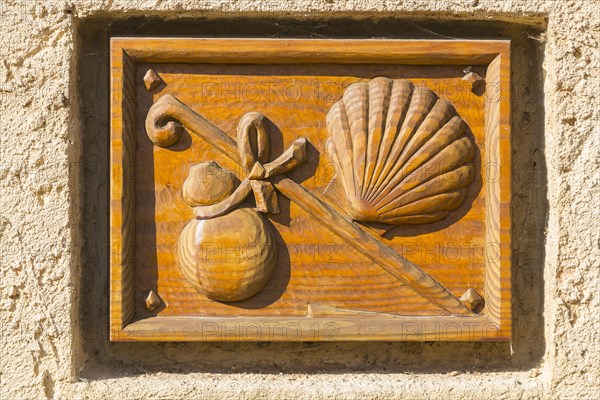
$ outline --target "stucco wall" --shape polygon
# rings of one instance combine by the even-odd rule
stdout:
[[[0,135],[0,316],[1,320],[0,399],[77,398],[359,398],[455,398],[459,399],[516,398],[600,399],[600,267],[599,159],[600,3],[594,0],[559,0],[309,1],[125,0],[0,0],[0,114],[3,120]],[[153,35],[203,36],[232,35],[282,37],[510,37],[513,41],[513,205],[514,343],[381,343],[111,344],[107,342],[108,188],[108,35]]]

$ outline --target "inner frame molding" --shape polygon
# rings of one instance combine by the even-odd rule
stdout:
[[[432,341],[511,340],[510,219],[510,42],[505,40],[457,41],[433,40],[337,40],[289,39],[201,39],[112,38],[111,45],[111,129],[110,252],[111,256],[110,307],[110,341],[267,341],[398,340]],[[485,83],[497,93],[486,97],[484,112],[484,150],[485,222],[484,309],[475,314],[467,312],[462,315],[413,315],[407,316],[367,311],[355,311],[308,303],[306,316],[213,315],[209,316],[165,315],[138,313],[140,296],[135,287],[136,257],[136,152],[138,147],[137,88],[138,66],[149,64],[216,64],[220,65],[321,64],[325,63],[351,65],[448,66],[483,66]],[[284,179],[275,183],[275,188],[289,198],[296,189]],[[373,240],[371,233],[365,233],[365,241]],[[416,276],[415,282],[420,282],[422,277]],[[450,295],[457,298],[462,292]]]

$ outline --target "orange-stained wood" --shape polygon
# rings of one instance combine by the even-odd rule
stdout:
[[[289,179],[278,179],[274,184],[283,195],[321,223],[326,228],[369,259],[393,277],[406,284],[417,293],[432,303],[453,315],[470,315],[470,311],[434,278],[387,246],[379,240],[368,235],[363,230],[298,184]],[[158,120],[175,120],[203,140],[207,139],[225,155],[244,167],[251,180],[245,179],[238,188],[242,188],[250,182],[269,186],[271,183],[256,179],[267,178],[267,173],[252,173],[260,163],[256,160],[245,162],[247,154],[257,153],[261,145],[250,146],[256,149],[246,149],[246,140],[238,133],[238,146],[240,153],[232,152],[228,146],[219,147],[219,144],[226,144],[229,138],[225,133],[205,122],[195,123],[203,118],[170,95],[164,95],[149,110],[147,118],[157,121],[154,108],[163,109],[163,102],[173,103],[172,109],[165,113]],[[453,143],[449,143],[441,151],[433,152],[424,158],[441,165],[424,168],[421,173],[423,181],[429,181],[428,176],[440,170],[452,170],[455,166],[451,158],[447,156],[446,150],[452,150]],[[226,212],[239,204],[223,201],[213,206],[224,205],[222,209],[208,217],[221,217]],[[290,152],[297,155],[297,163],[286,164],[295,168],[306,160],[306,152]],[[146,124],[147,133],[150,138],[154,137],[154,130],[165,132],[165,129]],[[263,209],[260,192],[255,202],[257,210],[265,212],[274,212],[274,206],[271,210]],[[221,273],[226,273],[228,268],[234,270],[235,266],[231,264],[223,264]],[[171,126],[172,135],[177,136],[182,127]],[[253,227],[240,224],[240,231],[253,230]],[[353,152],[365,153],[363,147],[355,146]],[[304,149],[307,140],[300,138],[294,143],[301,143]],[[457,151],[459,161],[466,152]],[[470,154],[464,161],[470,161],[474,155]],[[456,141],[467,139],[468,144],[473,142],[465,137]],[[239,189],[234,192],[230,198],[234,198]],[[207,175],[206,180],[215,178]],[[280,173],[287,172],[282,167]],[[277,163],[278,158],[269,164]],[[208,219],[204,214],[201,219]],[[264,139],[266,148],[268,140]],[[267,169],[260,167],[261,172]],[[377,222],[388,222],[384,219]],[[426,125],[427,117],[422,125]],[[260,124],[263,131],[265,127]],[[366,132],[361,133],[366,137]],[[202,269],[202,265],[197,266]]]
[[[115,39],[111,40],[111,171],[111,340],[505,340],[510,338],[510,198],[509,43],[505,41],[297,40],[223,39]],[[242,180],[265,173],[253,165],[242,168],[209,143],[182,129],[172,147],[157,148],[146,134],[145,123],[149,107],[164,94],[172,94],[220,131],[229,134],[231,150],[238,152],[236,128],[245,113],[258,112],[265,115],[270,147],[265,165],[292,150],[292,142],[301,137],[307,138],[306,162],[286,171],[283,181],[297,183],[339,214],[347,214],[348,204],[327,151],[327,112],[353,82],[366,82],[377,76],[406,80],[429,89],[451,104],[468,127],[477,149],[473,163],[477,169],[462,206],[437,223],[394,227],[381,238],[378,226],[360,228],[422,269],[458,299],[471,288],[485,300],[477,316],[453,317],[389,275],[373,261],[336,236],[302,208],[279,193],[277,207],[279,213],[262,214],[274,236],[271,245],[278,258],[270,277],[256,296],[234,303],[224,303],[211,299],[220,297],[198,287],[199,275],[181,272],[177,241],[187,223],[194,218],[194,208],[184,200],[181,190],[193,164],[215,162]],[[217,240],[208,247],[209,257],[238,257],[237,266],[248,262],[237,245]],[[487,94],[474,94],[462,71],[470,66],[485,79]],[[143,79],[150,68],[165,86],[149,92]],[[266,195],[264,210],[276,211],[267,184],[256,185],[258,193]],[[145,302],[150,291],[157,293],[162,303],[150,311]],[[256,213],[254,195],[250,190],[241,206]],[[269,329],[280,325],[298,327],[299,331]],[[489,179],[489,165],[496,165],[496,179]],[[242,278],[250,292],[256,289],[249,278]],[[495,100],[489,94],[497,88],[502,94]],[[364,183],[373,193],[375,184],[367,179]],[[205,221],[219,227],[219,217]],[[411,330],[416,323],[423,324],[419,331]],[[247,277],[269,278],[251,273]],[[250,334],[258,328],[264,335]],[[318,325],[318,335],[309,331]],[[378,168],[374,162],[365,168]],[[281,178],[265,179],[277,183]]]
[[[471,41],[444,40],[348,40],[314,39],[310,40],[298,39],[220,39],[156,38],[113,38],[111,42],[113,48],[125,48],[130,56],[141,62],[158,63],[263,64],[335,63],[348,64],[369,63],[373,64],[434,65],[487,65],[499,54],[505,51],[507,41],[501,40]]]

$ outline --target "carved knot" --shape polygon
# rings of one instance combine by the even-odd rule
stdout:
[[[211,205],[193,207],[197,219],[209,219],[227,213],[241,203],[252,191],[255,197],[257,210],[261,212],[278,213],[279,209],[278,201],[274,186],[267,179],[277,175],[286,173],[294,169],[306,160],[306,138],[298,138],[276,159],[267,163],[270,146],[268,134],[265,123],[265,116],[257,112],[251,112],[246,114],[241,118],[237,128],[237,144],[240,162],[246,173],[246,177],[230,196],[218,203]]]

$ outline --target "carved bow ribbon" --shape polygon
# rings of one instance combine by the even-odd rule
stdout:
[[[182,131],[182,126],[170,121],[161,129],[161,122],[168,116],[191,126],[201,126],[205,132],[215,132],[214,136],[209,135],[208,141],[212,144],[211,140],[224,147],[214,146],[220,149],[231,149],[237,146],[241,166],[247,175],[231,195],[216,204],[201,206],[195,206],[193,210],[197,219],[211,219],[227,213],[244,201],[250,193],[254,193],[257,210],[261,212],[278,213],[279,209],[277,196],[273,184],[266,179],[289,172],[301,164],[306,160],[306,138],[298,138],[276,159],[267,163],[269,156],[270,144],[265,122],[265,116],[257,112],[246,113],[240,120],[237,129],[237,144],[232,139],[225,135],[215,126],[196,113],[191,113],[179,100],[172,96],[166,94],[161,100],[157,107],[152,108],[147,119],[147,131],[151,140],[159,146],[167,146],[177,141]]]
[[[266,213],[279,213],[279,208],[277,196],[272,183],[265,179],[291,171],[306,160],[306,138],[297,138],[284,153],[271,162],[264,164],[269,156],[269,139],[264,122],[266,118],[259,112],[249,112],[242,117],[237,128],[237,137],[238,149],[242,166],[246,172],[247,176],[229,197],[213,205],[193,207],[197,219],[209,219],[226,213],[241,203],[253,191],[257,210]]]

